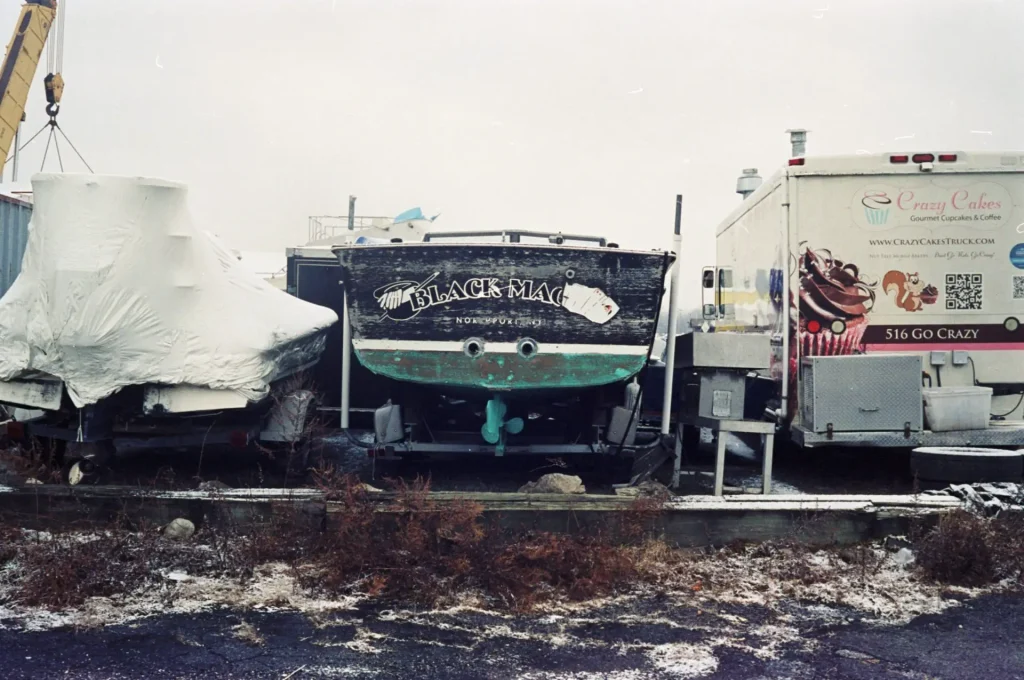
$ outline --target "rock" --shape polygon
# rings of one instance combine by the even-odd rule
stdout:
[[[672,496],[672,492],[664,485],[654,480],[647,480],[637,485],[633,486],[620,487],[615,489],[615,493],[620,496],[633,497],[658,498],[666,499]]]
[[[192,536],[195,532],[195,525],[189,520],[182,518],[176,518],[163,528],[163,535],[168,538],[176,540],[186,540]]]
[[[198,486],[198,489],[202,491],[213,491],[229,489],[232,488],[225,483],[217,480],[202,481]]]
[[[33,477],[29,477],[24,480],[24,485],[43,485],[43,482]]]
[[[575,494],[584,494],[586,490],[580,477],[558,473],[550,473],[544,475],[538,480],[534,482],[529,482],[520,489],[519,493]]]
[[[382,489],[378,488],[366,483],[360,483],[354,488],[361,490],[366,493],[385,493]]]
[[[906,568],[915,562],[916,558],[912,550],[905,547],[899,550],[893,558],[897,565]]]

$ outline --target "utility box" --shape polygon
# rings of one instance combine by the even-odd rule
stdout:
[[[683,385],[684,415],[719,419],[742,420],[744,416],[745,395],[747,378],[745,374],[733,371],[711,371],[707,370],[697,371],[687,370],[684,375]]]
[[[676,364],[682,367],[731,369],[745,371],[767,369],[770,364],[770,339],[768,335],[757,333],[732,333],[728,332],[706,333],[693,332],[678,336],[676,340]]]
[[[676,337],[676,362],[682,368],[683,412],[686,416],[734,420],[742,420],[744,416],[747,376],[751,372],[768,368],[770,361],[770,340],[767,335],[751,333],[699,333],[695,332]]]
[[[800,399],[802,425],[812,432],[915,432],[923,430],[922,356],[917,354],[868,354],[863,355],[804,357],[801,362]]]

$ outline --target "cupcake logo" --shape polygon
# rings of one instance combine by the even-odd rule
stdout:
[[[869,315],[875,303],[877,281],[864,278],[857,265],[839,259],[826,249],[813,249],[801,244],[802,251],[794,264],[798,267],[799,290],[790,292],[791,336],[789,363],[790,379],[795,383],[798,379],[798,356],[839,356],[863,352],[863,338],[869,322]],[[791,416],[795,415],[797,404],[797,390],[791,390],[788,408]]]
[[[877,282],[866,280],[861,274],[857,265],[839,260],[827,249],[814,250],[807,248],[802,255],[800,265],[799,311],[799,344],[803,356],[844,355],[860,351],[862,338],[868,323],[868,315],[875,303]]]
[[[865,192],[861,201],[867,222],[872,225],[884,225],[887,223],[892,203],[892,199],[888,197],[885,191],[869,190]]]

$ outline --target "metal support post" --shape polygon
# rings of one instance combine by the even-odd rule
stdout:
[[[661,426],[661,434],[668,436],[671,431],[672,400],[675,359],[675,345],[679,303],[678,298],[681,277],[682,261],[681,213],[683,196],[676,195],[676,202],[673,247],[676,259],[670,274],[669,307],[669,323],[666,353],[665,381],[663,395],[663,410]]]
[[[343,306],[342,325],[343,341],[341,387],[341,404],[340,425],[343,430],[347,430],[349,426],[350,396],[351,360],[351,330],[349,308],[347,302],[347,290],[343,294]]]

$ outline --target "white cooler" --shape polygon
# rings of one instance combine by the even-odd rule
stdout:
[[[923,389],[924,411],[927,427],[932,432],[986,429],[989,424],[993,391],[992,388],[976,386],[952,386],[950,387],[935,387]]]

